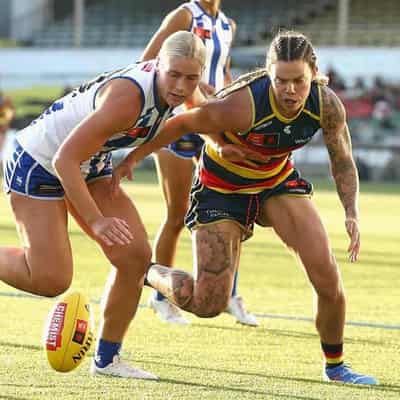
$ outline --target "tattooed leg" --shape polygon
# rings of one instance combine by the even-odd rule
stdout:
[[[191,312],[201,317],[213,317],[225,310],[230,296],[234,276],[239,259],[241,230],[234,222],[223,222],[203,226],[194,231],[193,236],[194,258],[194,268],[195,272],[193,276],[181,270],[173,269],[156,264],[151,266],[147,275],[147,280],[151,286],[159,291],[173,303],[184,310]]]
[[[147,281],[150,285],[152,287],[164,295],[168,300],[184,310],[191,311],[186,309],[186,306],[192,298],[194,283],[192,275],[184,271],[177,269],[173,269],[157,264],[152,264],[147,273]]]

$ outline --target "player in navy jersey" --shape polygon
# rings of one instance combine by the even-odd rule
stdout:
[[[359,212],[359,183],[343,104],[326,84],[327,80],[318,73],[316,54],[309,40],[301,32],[280,32],[272,41],[267,57],[266,68],[243,76],[220,93],[217,99],[170,119],[154,142],[146,144],[131,153],[115,174],[114,184],[138,161],[148,154],[176,139],[189,130],[211,134],[201,158],[196,181],[191,194],[191,207],[186,219],[187,226],[191,229],[196,263],[194,277],[184,271],[172,270],[160,265],[152,265],[147,275],[147,283],[165,294],[168,299],[182,309],[203,317],[212,317],[223,311],[228,301],[235,271],[239,264],[241,241],[251,236],[254,224],[271,227],[285,244],[294,251],[303,265],[317,297],[316,325],[325,359],[323,374],[325,380],[356,384],[377,384],[376,378],[356,372],[344,363],[343,340],[346,301],[339,269],[332,251],[326,231],[311,199],[312,185],[301,177],[293,163],[291,153],[309,142],[321,128],[330,159],[332,173],[345,215],[345,227],[350,239],[348,250],[351,262],[356,262],[360,249]]]
[[[200,81],[205,61],[205,48],[201,40],[191,33],[180,31],[171,36],[164,43],[157,60],[131,65],[116,71],[104,74],[79,87],[55,102],[26,128],[17,133],[15,142],[4,158],[4,180],[6,192],[10,194],[10,201],[23,247],[0,247],[0,280],[16,288],[39,295],[52,297],[63,293],[70,285],[73,273],[72,255],[67,226],[67,207],[90,237],[97,241],[113,267],[103,297],[103,317],[98,332],[98,343],[91,369],[92,373],[132,378],[157,379],[153,374],[130,366],[120,361],[119,352],[123,338],[136,311],[142,289],[144,275],[151,259],[151,250],[142,221],[133,203],[122,189],[110,197],[111,172],[111,150],[141,145],[157,136],[163,123],[171,115],[172,109],[185,101],[196,89]]]
[[[178,30],[189,30],[201,38],[206,46],[207,52],[206,64],[200,85],[204,93],[209,95],[223,88],[226,84],[231,82],[230,63],[229,53],[236,28],[234,21],[228,18],[220,8],[220,0],[197,0],[184,3],[166,16],[159,29],[155,34],[146,48],[142,56],[143,60],[152,59],[157,55],[162,43],[169,35]],[[173,266],[175,262],[175,257],[178,240],[184,224],[184,218],[188,208],[190,190],[193,178],[193,160],[197,159],[204,142],[199,135],[189,133],[155,154],[158,175],[166,206],[166,214],[165,219],[158,232],[154,245],[154,257],[155,261],[164,265]],[[159,292],[153,292],[149,299],[149,305],[163,321],[178,324],[187,324],[188,322],[182,315],[177,307],[172,304]],[[257,318],[245,309],[242,298],[237,292],[237,276],[236,274],[230,300],[226,310],[235,317],[238,322],[252,326],[258,326]],[[182,107],[174,112],[183,112]]]

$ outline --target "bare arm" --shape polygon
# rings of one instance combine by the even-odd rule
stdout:
[[[163,43],[169,36],[175,32],[182,30],[189,30],[192,20],[191,13],[187,9],[183,8],[178,8],[167,15],[164,19],[160,27],[154,35],[146,47],[141,57],[141,61],[145,61],[156,58],[160,50]]]
[[[175,141],[188,132],[195,132],[210,135],[219,135],[222,131],[243,132],[249,129],[251,125],[253,116],[250,95],[246,88],[221,99],[215,99],[172,118],[168,120],[158,136],[151,141],[140,146],[131,152],[124,161],[128,165],[133,166],[140,161],[153,152]]]
[[[352,147],[350,135],[346,120],[346,114],[343,104],[333,91],[327,87],[322,87],[322,122],[323,134],[329,155],[330,159],[332,174],[335,181],[338,194],[344,208],[346,220],[346,228],[351,238],[351,243],[349,247],[350,255],[352,261],[356,260],[359,250],[360,242],[358,226],[359,212],[359,182],[357,169],[352,154]]]
[[[100,150],[109,137],[132,126],[138,118],[141,108],[141,99],[139,89],[127,80],[118,79],[107,85],[100,94],[97,104],[97,108],[72,130],[58,150],[53,159],[53,165],[62,184],[68,198],[76,210],[88,226],[95,231],[96,221],[100,221],[103,217],[88,189],[80,170],[80,164],[89,159]],[[101,238],[108,244],[106,239]]]

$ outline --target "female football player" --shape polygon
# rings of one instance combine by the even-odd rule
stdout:
[[[147,275],[147,282],[180,308],[203,317],[212,317],[222,312],[228,303],[234,275],[239,263],[241,241],[252,235],[253,225],[271,226],[284,243],[293,250],[301,261],[317,297],[316,325],[325,357],[324,379],[359,384],[377,384],[373,377],[357,373],[344,363],[343,350],[343,334],[345,318],[345,296],[339,269],[331,249],[326,231],[311,199],[312,185],[300,176],[292,161],[291,152],[306,145],[321,128],[330,159],[332,172],[345,214],[345,227],[350,238],[349,251],[351,261],[356,262],[360,249],[359,212],[358,202],[359,192],[358,175],[352,155],[351,142],[343,105],[334,92],[327,87],[325,78],[318,74],[316,54],[309,40],[302,34],[295,32],[281,32],[272,41],[267,58],[266,68],[243,76],[220,93],[219,98],[171,119],[155,141],[133,151],[116,173],[115,181],[144,156],[189,131],[214,134],[214,138],[206,146],[201,158],[196,183],[192,189],[190,209],[185,222],[191,228],[196,261],[194,279],[190,274],[153,264]],[[239,144],[258,153],[258,157],[233,149],[231,144]]]
[[[143,278],[151,258],[151,250],[143,224],[134,205],[122,189],[112,199],[110,193],[111,171],[111,150],[140,145],[155,137],[173,109],[191,96],[200,81],[205,61],[205,48],[201,40],[191,33],[181,31],[170,36],[164,43],[156,60],[131,65],[116,71],[104,74],[81,86],[57,101],[29,126],[18,133],[12,151],[5,156],[4,169],[5,191],[10,194],[10,202],[22,243],[21,248],[7,247],[0,248],[0,279],[13,287],[42,296],[58,296],[70,286],[73,273],[72,253],[67,228],[67,206],[86,232],[97,242],[112,265],[112,269],[104,295],[104,312],[98,335],[99,340],[91,370],[94,373],[133,378],[156,379],[153,374],[131,367],[120,361],[119,352],[123,338],[136,311],[143,284]]]
[[[173,33],[179,30],[191,31],[202,39],[207,49],[206,63],[200,86],[206,94],[212,94],[216,90],[222,89],[224,85],[231,82],[230,63],[229,52],[236,28],[234,21],[226,17],[220,8],[221,0],[200,0],[185,3],[167,15],[143,53],[142,60],[152,59],[156,57],[164,40]],[[161,185],[166,206],[166,215],[157,235],[154,245],[154,257],[156,262],[168,266],[173,266],[175,262],[175,257],[178,240],[184,225],[184,217],[188,210],[190,190],[193,178],[193,159],[197,159],[204,142],[198,135],[189,133],[167,147],[155,153],[155,157],[160,185]],[[177,307],[172,304],[159,292],[154,292],[149,299],[149,305],[163,321],[178,324],[187,324],[188,322],[182,315]],[[236,275],[231,295],[226,311],[234,316],[238,322],[246,325],[257,326],[259,321],[245,309],[242,297],[237,294],[237,277]]]

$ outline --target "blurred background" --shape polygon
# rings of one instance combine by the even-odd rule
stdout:
[[[272,0],[223,0],[221,7],[227,15],[235,20],[238,26],[232,54],[233,76],[264,65],[266,50],[274,34],[281,28],[296,29],[308,35],[317,49],[320,71],[330,76],[330,85],[341,97],[346,107],[353,140],[354,152],[361,180],[400,182],[400,0]],[[136,61],[152,35],[156,31],[165,15],[184,1],[168,0],[0,0],[0,148],[5,135],[25,126],[55,99],[74,86],[102,72]],[[329,177],[327,154],[320,134],[310,145],[295,154],[296,162],[306,176]]]

